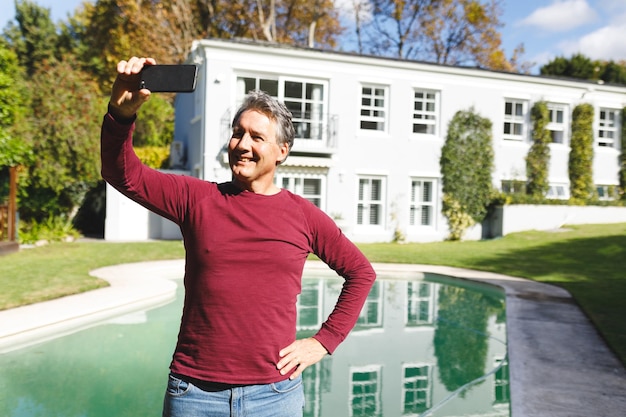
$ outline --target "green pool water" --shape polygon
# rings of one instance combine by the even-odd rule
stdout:
[[[501,292],[482,286],[459,286],[455,281],[434,275],[426,275],[425,279],[406,279],[396,276],[380,277],[370,294],[357,325],[349,337],[336,352],[305,372],[306,417],[509,416],[509,382],[506,354],[505,303]],[[54,340],[0,355],[0,417],[137,417],[160,416],[169,363],[177,334],[183,295],[181,279],[176,301],[155,309],[133,313]],[[327,275],[303,279],[303,290],[298,303],[299,312],[298,337],[304,337],[313,334],[332,308],[341,288],[341,280]]]

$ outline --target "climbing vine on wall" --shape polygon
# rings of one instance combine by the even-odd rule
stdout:
[[[492,174],[494,163],[494,155],[492,145],[492,124],[490,120],[479,115],[472,108],[467,111],[458,111],[449,123],[445,144],[442,148],[440,163],[442,175],[443,197],[442,212],[447,218],[451,231],[450,240],[460,240],[464,231],[474,223],[481,222],[486,215],[492,192]]]
[[[531,110],[531,119],[533,124],[532,137],[533,141],[526,158],[526,164],[527,180],[526,191],[529,196],[540,199],[544,197],[549,189],[548,170],[550,155],[549,143],[551,142],[551,134],[547,127],[550,120],[548,107],[546,101],[539,101],[534,104]]]
[[[592,166],[593,162],[593,124],[594,110],[591,104],[586,103],[575,106],[572,117],[572,125],[571,148],[569,161],[570,196],[573,201],[582,203],[590,199],[594,195],[593,172]]]

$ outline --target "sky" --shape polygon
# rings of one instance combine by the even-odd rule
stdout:
[[[525,50],[522,60],[534,64],[531,69],[531,73],[537,73],[540,66],[559,56],[568,58],[579,52],[590,58],[617,61],[626,60],[626,0],[502,0],[503,11],[502,20],[505,26],[500,29],[505,53],[510,57],[517,46],[523,43]],[[84,0],[33,0],[38,4],[51,10],[52,20],[56,22],[66,18]],[[0,16],[0,28],[4,28],[6,24],[15,15],[14,0],[0,0],[0,8],[3,12]]]

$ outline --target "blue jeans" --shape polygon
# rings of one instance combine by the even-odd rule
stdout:
[[[170,373],[164,400],[163,417],[302,417],[304,405],[304,395],[301,377],[270,384],[222,387],[216,384],[203,384],[199,381],[194,381],[187,378],[184,380]]]

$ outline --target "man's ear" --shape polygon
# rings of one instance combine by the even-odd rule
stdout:
[[[279,165],[283,162],[284,162],[287,157],[289,153],[289,146],[287,143],[283,143],[279,145],[279,156],[277,157],[276,164]]]

